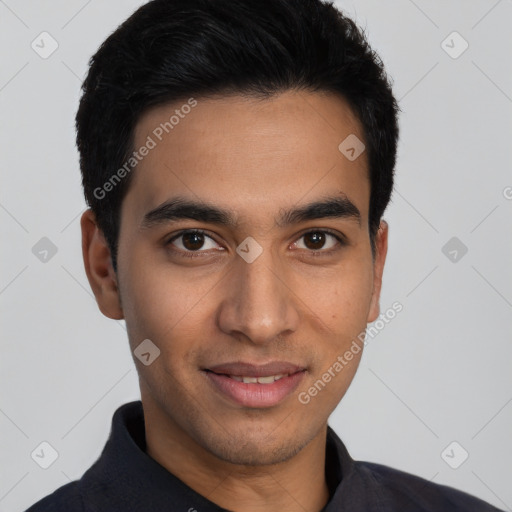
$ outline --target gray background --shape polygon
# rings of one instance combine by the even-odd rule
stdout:
[[[370,41],[384,59],[402,109],[396,193],[385,217],[390,224],[390,246],[382,300],[383,311],[399,300],[404,309],[368,343],[357,378],[330,420],[355,458],[381,462],[469,492],[507,510],[512,510],[512,364],[512,242],[512,177],[510,157],[512,126],[512,1],[359,0],[337,2],[368,31]],[[84,273],[80,245],[79,216],[84,209],[73,126],[80,86],[89,58],[105,37],[143,1],[66,0],[39,2],[0,0],[0,65],[1,155],[0,227],[3,242],[0,288],[2,343],[0,421],[1,436],[0,511],[18,512],[63,484],[78,478],[97,459],[107,438],[113,412],[120,404],[139,398],[138,383],[123,324],[103,317],[97,308]],[[60,454],[48,469],[42,469],[30,455],[45,440]],[[58,42],[58,49],[45,60],[31,48],[32,41],[49,50],[51,40],[38,37],[45,30]],[[41,260],[47,241],[39,242],[45,236],[58,248]],[[458,57],[464,41],[451,33],[456,30],[470,47]],[[441,250],[453,236],[457,242]],[[470,455],[456,470],[463,458],[464,450]]]

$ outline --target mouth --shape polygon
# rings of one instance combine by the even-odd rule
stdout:
[[[265,384],[270,384],[284,377],[288,377],[288,374],[280,374],[276,375],[272,375],[264,377],[241,376],[229,375],[227,376],[237,381],[242,382],[246,384],[254,383]]]
[[[252,408],[266,408],[276,406],[292,393],[296,389],[306,372],[305,367],[285,362],[272,362],[261,365],[256,365],[249,363],[241,363],[237,362],[225,364],[203,369],[203,372],[216,393],[220,394],[225,399],[240,406]]]

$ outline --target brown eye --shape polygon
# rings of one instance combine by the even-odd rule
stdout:
[[[182,243],[185,249],[193,251],[201,249],[204,244],[204,235],[201,233],[187,233],[182,235]]]
[[[334,234],[327,231],[320,230],[318,231],[311,231],[302,235],[300,239],[294,245],[300,249],[306,249],[310,251],[327,252],[332,249],[335,249],[337,245],[341,246],[345,244],[342,238]]]
[[[201,231],[197,230],[187,230],[189,231],[184,231],[176,235],[167,242],[166,245],[172,246],[174,251],[184,253],[201,253],[212,249],[223,250],[215,241],[212,237]]]
[[[304,235],[305,246],[309,249],[313,250],[317,250],[322,248],[325,244],[326,238],[325,234],[321,232],[311,232]]]

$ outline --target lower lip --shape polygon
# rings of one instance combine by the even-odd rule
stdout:
[[[258,408],[262,408],[275,406],[295,390],[304,376],[305,372],[304,370],[280,379],[269,384],[251,383],[243,383],[224,375],[217,374],[210,371],[204,371],[209,380],[222,395],[227,397],[239,405],[247,407]]]

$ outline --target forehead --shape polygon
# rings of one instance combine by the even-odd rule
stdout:
[[[354,160],[347,158],[338,147],[346,140],[364,140],[363,128],[346,101],[334,94],[289,91],[265,100],[238,96],[186,99],[152,108],[139,118],[134,135],[134,151],[144,146],[151,147],[136,165],[128,193],[124,202],[134,220],[171,197],[178,196],[205,201],[235,212],[240,219],[261,217],[262,223],[266,215],[329,195],[343,194],[359,207],[363,221],[367,216],[370,186],[368,176],[366,151]]]

